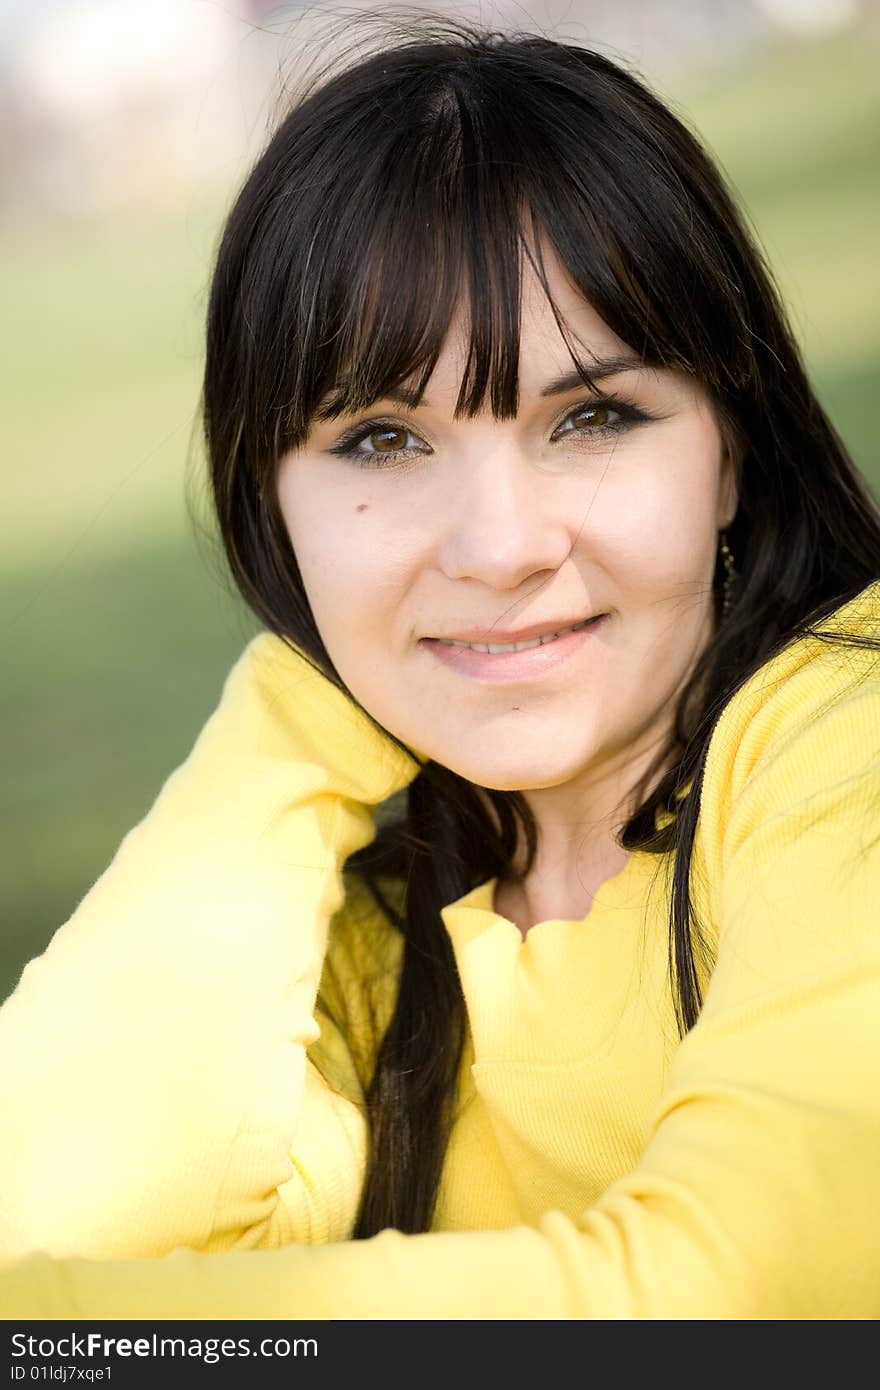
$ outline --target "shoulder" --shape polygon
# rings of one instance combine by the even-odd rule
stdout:
[[[864,803],[864,820],[880,817],[880,803],[872,805],[880,770],[880,584],[877,580],[815,627],[819,630],[873,639],[877,646],[862,646],[841,640],[826,641],[812,636],[796,638],[751,676],[729,701],[718,721],[709,746],[701,794],[698,838],[710,885],[716,884],[740,845],[769,818],[798,814],[804,827],[839,813],[842,795]]]
[[[880,581],[874,582],[816,626],[820,631],[873,639],[875,648],[835,639],[829,642],[812,636],[796,638],[751,676],[727,704],[714,731],[707,760],[706,780],[734,773],[734,786],[740,786],[766,754],[772,754],[821,714],[845,702],[876,701],[880,682]]]

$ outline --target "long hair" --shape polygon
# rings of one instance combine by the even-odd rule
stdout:
[[[639,787],[641,801],[619,835],[621,847],[675,856],[669,908],[670,979],[681,1037],[699,1017],[708,947],[690,897],[690,871],[704,762],[714,725],[737,688],[784,646],[802,634],[880,647],[869,638],[820,630],[820,621],[880,575],[880,512],[811,387],[777,291],[718,171],[693,134],[637,77],[596,51],[529,33],[505,32],[419,10],[410,25],[384,12],[378,48],[320,72],[283,115],[237,196],[222,230],[210,290],[202,408],[212,497],[227,561],[239,591],[262,624],[298,649],[355,703],[321,642],[274,489],[278,460],[305,441],[325,394],[336,392],[327,415],[364,410],[398,384],[416,379],[420,397],[438,360],[463,284],[470,296],[470,342],[455,415],[476,415],[488,393],[496,420],[517,415],[521,248],[527,228],[541,229],[579,292],[647,365],[684,369],[706,387],[723,431],[742,442],[739,509],[727,533],[739,572],[729,613],[721,611],[722,568],[716,567],[714,632],[676,703],[673,733]],[[412,1233],[430,1228],[446,1150],[467,1022],[461,983],[439,909],[493,876],[508,874],[520,832],[533,863],[537,828],[522,793],[480,789],[436,762],[428,762],[407,790],[397,815],[380,823],[374,841],[347,861],[404,938],[396,998],[367,1088],[369,1151],[354,1239],[391,1226]],[[389,881],[401,885],[396,906],[385,892]],[[356,42],[377,15],[361,15]],[[665,774],[645,793],[653,771]]]

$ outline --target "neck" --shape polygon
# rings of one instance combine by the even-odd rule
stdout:
[[[634,756],[631,749],[627,758],[597,774],[595,770],[555,787],[524,790],[522,794],[537,824],[537,846],[533,864],[525,873],[525,842],[521,832],[509,874],[496,885],[494,909],[518,926],[524,938],[531,926],[547,920],[581,920],[589,914],[596,891],[608,880],[620,874],[632,856],[618,844],[620,832],[636,808],[661,780],[666,767],[649,772],[660,745],[656,738]]]

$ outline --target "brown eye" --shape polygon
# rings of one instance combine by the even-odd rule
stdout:
[[[574,422],[576,428],[587,427],[604,428],[610,424],[610,416],[614,413],[608,405],[596,405],[580,408],[570,417]]]
[[[555,433],[553,438],[565,441],[579,436],[581,441],[594,444],[617,436],[625,431],[655,418],[643,410],[616,397],[602,400],[590,400],[582,403],[571,410]]]
[[[338,456],[351,459],[361,466],[392,467],[414,453],[421,455],[424,450],[408,445],[408,441],[420,439],[412,431],[391,421],[368,422],[342,438],[329,452]]]
[[[398,452],[405,448],[408,431],[395,427],[388,427],[372,430],[369,434],[362,436],[362,441],[366,441],[376,453],[391,453]]]

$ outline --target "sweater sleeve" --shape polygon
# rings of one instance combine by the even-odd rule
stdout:
[[[300,1150],[325,1166],[317,1188],[334,1197],[333,1165],[351,1163],[353,1117],[307,1060],[306,1049],[325,1031],[322,1047],[339,1046],[315,1008],[331,917],[343,902],[342,867],[347,856],[375,837],[374,806],[413,779],[419,762],[400,749],[300,654],[265,631],[250,642],[226,678],[220,701],[183,764],[168,777],[146,817],[124,837],[111,863],[40,956],[30,962],[0,1012],[0,1256],[156,1257],[178,1247],[222,1249],[346,1235],[331,1211],[321,1211]],[[303,1190],[303,1211],[296,1213],[298,1183]]]
[[[179,1249],[158,1260],[97,1262],[34,1256],[0,1272],[0,1295],[17,1316],[472,1319],[789,1319],[872,1318],[880,1314],[880,1086],[880,823],[880,678],[875,657],[865,679],[844,682],[841,656],[828,652],[769,695],[753,681],[752,703],[732,701],[700,803],[718,953],[700,1019],[676,1050],[640,1161],[576,1218],[548,1210],[536,1225],[489,1231],[405,1234],[389,1229],[366,1241],[213,1255]]]

